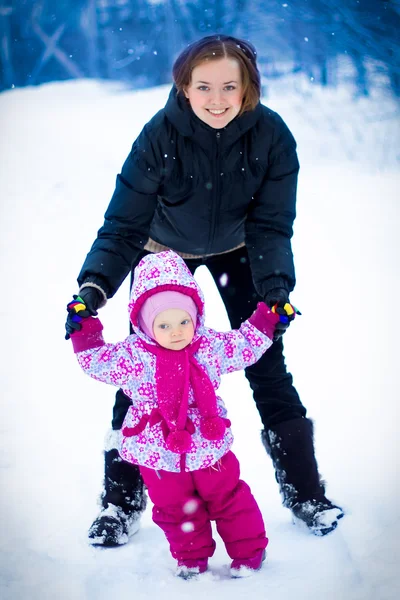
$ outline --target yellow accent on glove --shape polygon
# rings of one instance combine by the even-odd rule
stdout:
[[[86,306],[83,304],[82,303],[78,303],[73,307],[76,313],[86,310]]]
[[[295,312],[291,304],[290,303],[286,303],[283,308],[288,316],[292,315]]]

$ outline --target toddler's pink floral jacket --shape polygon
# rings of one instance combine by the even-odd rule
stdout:
[[[129,306],[129,312],[135,333],[119,343],[111,344],[104,341],[102,333],[103,326],[98,318],[89,317],[82,320],[82,329],[71,336],[75,353],[83,370],[94,379],[119,387],[132,401],[122,426],[119,453],[124,460],[158,470],[177,472],[182,470],[193,471],[211,466],[230,450],[233,438],[226,415],[225,405],[220,397],[216,397],[218,415],[226,420],[226,429],[221,439],[215,440],[206,439],[200,429],[201,417],[191,381],[187,377],[187,422],[184,427],[190,434],[190,445],[184,453],[178,453],[170,450],[165,442],[169,427],[174,425],[173,416],[167,424],[160,411],[159,396],[174,396],[185,373],[185,366],[193,359],[197,370],[206,374],[211,382],[214,393],[220,385],[221,375],[242,369],[255,363],[271,345],[275,324],[278,318],[261,302],[251,317],[241,325],[240,329],[221,333],[204,326],[204,300],[202,292],[183,260],[174,252],[168,251],[146,256],[136,268]],[[198,307],[198,318],[193,341],[187,348],[177,351],[163,349],[138,327],[138,314],[143,303],[150,295],[166,290],[174,290],[190,295]],[[163,378],[157,377],[157,360],[165,362],[166,355],[169,368],[163,370]]]

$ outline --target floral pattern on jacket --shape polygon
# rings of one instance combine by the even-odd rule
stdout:
[[[143,299],[150,290],[167,285],[190,290],[196,294],[196,301],[200,307],[194,341],[201,341],[195,356],[198,363],[206,370],[215,390],[219,388],[222,375],[242,369],[255,363],[272,344],[271,339],[247,320],[238,329],[223,333],[204,326],[204,300],[201,290],[182,259],[171,251],[153,254],[143,270],[137,266],[129,307],[135,333],[118,343],[105,343],[102,337],[99,319],[89,318],[82,321],[83,328],[79,334],[79,349],[86,345],[87,349],[77,352],[78,361],[83,370],[94,379],[119,387],[132,401],[125,418],[122,430],[136,427],[157,408],[155,372],[156,368],[156,356],[145,347],[155,343],[138,328],[134,310],[143,303]],[[232,430],[227,426],[223,439],[216,441],[207,440],[201,435],[199,427],[200,415],[196,406],[193,390],[189,388],[189,399],[188,416],[195,428],[189,451],[183,456],[170,451],[166,446],[161,424],[148,422],[136,436],[121,436],[119,451],[122,458],[131,463],[159,470],[178,472],[182,470],[193,471],[211,466],[230,450],[233,442]],[[227,413],[223,400],[217,395],[218,416],[226,417]]]

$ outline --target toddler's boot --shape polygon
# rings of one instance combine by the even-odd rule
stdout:
[[[260,570],[262,566],[262,564],[266,557],[266,549],[259,551],[255,557],[246,559],[234,559],[231,564],[230,571],[232,578],[242,578],[251,576],[254,572]]]
[[[204,559],[179,560],[177,565],[176,576],[186,580],[195,578],[199,575],[207,571],[208,565],[208,558],[202,558]]]

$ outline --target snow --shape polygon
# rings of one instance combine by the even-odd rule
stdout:
[[[297,138],[302,165],[294,246],[299,283],[291,299],[303,311],[285,337],[286,358],[301,396],[315,422],[317,454],[321,471],[328,483],[328,495],[347,511],[335,532],[321,539],[292,524],[289,511],[282,507],[271,464],[260,442],[260,421],[243,373],[226,376],[221,390],[229,410],[244,479],[250,484],[265,516],[270,543],[264,568],[248,580],[229,579],[229,561],[219,537],[210,570],[197,581],[182,581],[173,577],[174,564],[161,531],[152,523],[150,505],[143,518],[141,528],[126,546],[115,549],[97,549],[87,545],[86,532],[97,512],[96,499],[101,489],[103,440],[110,422],[114,390],[83,375],[64,336],[65,305],[76,290],[75,277],[98,229],[122,163],[142,125],[164,104],[169,87],[136,92],[90,80],[49,84],[34,88],[18,89],[0,94],[1,218],[1,252],[0,275],[3,286],[0,315],[2,339],[1,476],[0,596],[4,600],[99,600],[122,597],[140,599],[161,597],[238,600],[245,594],[255,599],[292,600],[391,600],[399,597],[398,542],[400,534],[398,500],[398,339],[399,258],[400,122],[397,104],[377,92],[374,98],[353,100],[349,90],[326,91],[310,87],[298,94],[276,88],[266,102],[286,120]],[[128,281],[101,312],[107,338],[113,342],[127,335]],[[226,314],[208,272],[202,268],[196,273],[206,295],[209,326],[228,329]]]

